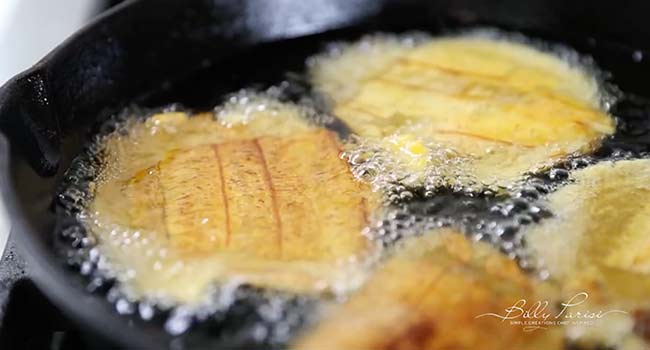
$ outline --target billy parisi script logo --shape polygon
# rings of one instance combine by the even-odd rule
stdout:
[[[581,292],[576,294],[567,301],[560,304],[559,311],[552,311],[547,300],[538,300],[531,304],[525,299],[519,299],[512,305],[504,309],[504,314],[490,313],[486,313],[475,316],[475,318],[492,317],[499,319],[503,322],[509,321],[510,325],[522,326],[525,332],[529,332],[542,329],[546,329],[551,326],[577,325],[592,326],[596,321],[605,317],[610,314],[614,313],[627,314],[627,311],[617,310],[597,310],[593,311],[581,309],[580,311],[575,310],[578,306],[584,304],[589,297],[588,292]]]

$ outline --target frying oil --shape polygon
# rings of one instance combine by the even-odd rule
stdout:
[[[211,284],[198,302],[183,304],[164,294],[141,296],[131,285],[141,277],[129,264],[116,264],[102,244],[140,254],[140,261],[157,274],[186,276],[182,283],[191,288],[192,276],[200,267],[189,264],[162,245],[155,232],[133,229],[119,223],[104,221],[104,214],[90,210],[96,188],[109,179],[130,177],[135,169],[142,169],[161,160],[164,154],[175,149],[219,142],[220,136],[212,126],[215,119],[220,126],[254,125],[262,133],[276,126],[253,123],[259,115],[276,115],[286,104],[284,95],[293,83],[283,82],[262,93],[243,90],[229,96],[207,116],[206,123],[191,129],[146,117],[153,113],[131,108],[102,126],[103,132],[71,166],[66,175],[57,199],[59,244],[66,261],[87,277],[89,292],[104,293],[117,312],[160,323],[172,335],[191,334],[188,330],[204,331],[221,341],[238,341],[240,345],[282,347],[301,329],[316,321],[331,303],[341,302],[364,282],[365,276],[355,276],[353,280],[342,280],[329,296],[303,295],[252,287],[236,279]],[[650,102],[618,94],[620,101],[611,111],[619,120],[616,133],[592,155],[575,154],[560,163],[540,166],[536,171],[526,172],[506,186],[484,182],[465,171],[472,158],[444,144],[420,142],[401,130],[386,137],[388,146],[337,128],[337,119],[319,102],[322,97],[308,93],[299,98],[304,106],[292,104],[295,117],[309,123],[287,123],[287,133],[316,126],[325,126],[337,132],[346,141],[341,156],[349,164],[352,174],[383,196],[384,209],[362,233],[379,246],[374,255],[352,263],[361,265],[364,272],[369,273],[403,238],[421,234],[433,228],[455,226],[472,240],[489,242],[540,279],[550,277],[545,264],[527,250],[522,228],[558,214],[550,211],[545,202],[546,195],[572,180],[573,171],[604,160],[646,157],[647,148],[630,135],[646,135],[648,126],[629,122],[626,116],[642,110],[646,118],[650,113]],[[425,33],[402,35],[370,35],[355,44],[337,43],[330,45],[325,54],[316,55],[308,60],[308,66],[318,65],[321,60],[339,55],[345,50],[372,51],[378,60],[363,63],[372,70],[380,69],[387,60],[430,39]],[[565,47],[531,41],[520,35],[504,34],[497,31],[482,31],[471,34],[529,44],[560,57],[573,67],[578,66],[592,74],[602,88],[597,99],[599,108],[610,110],[616,95],[592,62]],[[117,157],[106,153],[109,138],[134,140],[121,144]],[[345,98],[355,93],[354,86],[342,84],[335,98]],[[92,231],[98,229],[109,233],[106,240],[100,243]],[[344,72],[350,77],[362,79],[367,70]],[[180,107],[170,107],[165,112],[185,112]],[[111,215],[119,218],[122,214],[117,207]]]

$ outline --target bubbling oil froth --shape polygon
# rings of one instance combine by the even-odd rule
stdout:
[[[526,250],[521,228],[554,215],[545,207],[544,196],[571,180],[571,171],[601,160],[598,156],[575,156],[560,164],[535,174],[525,174],[518,182],[506,188],[483,183],[461,171],[471,157],[459,155],[455,150],[442,144],[426,143],[427,156],[419,160],[427,165],[423,174],[415,175],[408,168],[408,161],[389,153],[374,140],[351,136],[341,156],[347,161],[356,177],[371,184],[375,190],[386,194],[387,214],[365,229],[364,234],[388,248],[407,237],[421,234],[431,229],[446,226],[458,227],[472,240],[489,242],[543,280],[549,276],[542,262]],[[181,334],[198,323],[213,320],[226,320],[241,307],[256,316],[251,324],[233,332],[248,332],[248,336],[263,342],[282,344],[301,326],[319,318],[319,301],[312,298],[251,289],[235,279],[223,284],[213,284],[205,293],[205,298],[195,305],[180,305],[162,295],[141,298],[127,286],[139,277],[128,267],[114,265],[109,257],[102,252],[95,237],[88,232],[86,222],[95,225],[112,225],[98,220],[98,215],[87,210],[97,183],[119,173],[120,169],[106,167],[103,154],[106,135],[128,135],[133,126],[142,122],[143,111],[128,111],[104,126],[104,135],[91,144],[84,155],[75,160],[65,176],[64,183],[57,202],[63,216],[75,216],[78,221],[61,223],[59,227],[62,255],[88,279],[88,291],[104,292],[120,314],[136,314],[145,321],[163,317],[166,330],[174,335]],[[214,109],[215,119],[230,128],[239,123],[248,123],[261,113],[277,114],[286,83],[262,93],[243,90],[228,96],[224,104]],[[115,225],[110,228],[110,243],[119,246],[139,246],[155,265],[178,273],[187,267],[171,258],[148,232],[133,230]],[[376,41],[392,40],[397,47],[412,47],[429,38],[421,34],[401,36],[383,34],[367,37],[358,44],[360,50],[374,50]],[[303,116],[317,125],[328,125],[335,120],[330,114],[317,112],[314,108],[297,106]],[[334,298],[341,301],[364,280],[342,281]],[[560,48],[557,52],[570,62],[582,66],[591,64],[571,51]],[[381,261],[385,250],[379,249],[375,255],[362,263],[369,270]],[[631,158],[639,155],[635,152],[618,150],[604,158]],[[338,55],[349,48],[349,44],[336,44],[324,55]],[[390,136],[398,147],[404,147],[403,133],[399,130]],[[607,109],[614,99],[606,90],[600,100]],[[152,125],[148,133],[175,132],[171,129],[164,130],[160,125]],[[309,65],[317,64],[322,57],[310,58]],[[527,38],[509,38],[530,44]],[[233,110],[243,118],[231,119]],[[482,35],[503,35],[499,33],[482,32]],[[432,165],[431,157],[442,161]],[[173,111],[183,110],[172,106]]]

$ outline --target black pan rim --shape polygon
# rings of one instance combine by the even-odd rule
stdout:
[[[89,296],[86,291],[76,288],[70,288],[66,282],[68,278],[65,270],[51,263],[56,259],[53,252],[40,241],[28,238],[26,232],[34,232],[35,228],[26,219],[20,209],[20,205],[10,171],[10,164],[12,163],[10,143],[6,136],[0,131],[0,177],[5,180],[0,182],[0,194],[4,201],[7,213],[11,221],[10,235],[15,238],[17,242],[26,254],[27,263],[34,282],[43,293],[78,324],[88,328],[92,332],[125,348],[150,349],[159,349],[168,346],[168,342],[162,339],[144,339],[128,324],[124,318],[115,313],[108,315],[98,315],[93,312],[100,306],[99,300]],[[18,85],[18,81],[40,73],[45,70],[50,61],[83,34],[90,31],[123,12],[142,0],[127,0],[95,18],[56,47],[34,65],[8,81],[0,88],[0,92],[9,93],[13,86]],[[73,306],[69,300],[76,300],[81,305]]]

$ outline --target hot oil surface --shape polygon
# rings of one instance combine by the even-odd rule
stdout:
[[[434,227],[453,225],[459,227],[473,239],[491,242],[526,268],[544,278],[548,276],[541,262],[527,256],[521,228],[553,215],[544,205],[543,197],[570,179],[570,171],[606,159],[645,157],[650,141],[650,102],[645,98],[623,93],[610,112],[619,119],[615,136],[606,139],[595,154],[573,158],[555,167],[533,175],[527,180],[503,191],[462,189],[458,191],[391,184],[389,200],[391,205],[384,218],[373,223],[367,232],[386,246],[392,246],[404,236],[415,235]],[[318,299],[274,292],[238,285],[223,285],[216,290],[213,299],[199,308],[175,307],[163,300],[141,301],[113,285],[131,277],[129,273],[115,274],[109,263],[96,247],[96,241],[79,222],[79,213],[83,213],[103,160],[95,143],[89,147],[89,151],[75,160],[68,173],[57,201],[60,224],[61,248],[69,263],[88,276],[89,290],[105,293],[121,314],[138,314],[141,318],[161,321],[170,333],[181,334],[194,324],[197,332],[185,333],[187,343],[211,338],[241,344],[264,344],[275,347],[284,345],[296,330],[308,323],[317,313]],[[203,109],[217,105],[223,94],[253,85],[263,89],[284,79],[280,99],[303,103],[321,113],[327,113],[327,105],[313,95],[310,87],[301,75],[286,72],[301,72],[306,58],[315,53],[333,36],[326,36],[283,42],[276,45],[256,48],[242,56],[233,57],[230,63],[205,62],[208,68],[187,81],[170,85],[143,98],[139,105],[154,106],[172,101],[180,102],[191,108]],[[616,81],[616,65],[636,64],[638,56],[622,57],[620,52],[614,52],[595,46],[589,49],[597,62],[605,56]],[[136,232],[127,233],[115,231],[116,242],[133,239]],[[329,126],[345,137],[349,132],[339,121]],[[123,120],[108,122],[102,129],[112,131],[116,126],[123,128]],[[140,111],[133,114],[144,115],[148,113]]]

